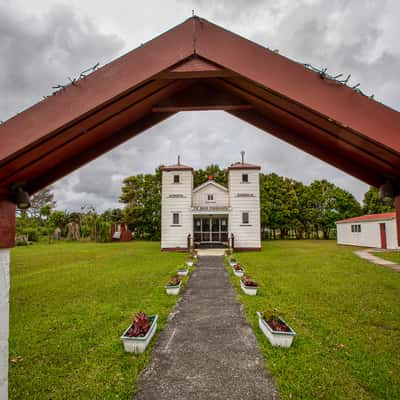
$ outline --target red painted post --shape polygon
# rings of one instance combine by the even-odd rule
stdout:
[[[8,199],[0,197],[0,249],[6,249],[11,248],[15,246],[16,211],[16,207],[14,203]]]
[[[9,287],[10,265],[10,248],[15,246],[15,228],[16,220],[15,215],[16,207],[14,203],[5,197],[0,197],[0,289],[0,367],[0,399],[8,399],[8,365],[9,349],[8,345],[9,337]]]
[[[400,194],[396,195],[394,202],[396,214],[396,218],[397,234],[397,241],[399,248],[400,246]]]

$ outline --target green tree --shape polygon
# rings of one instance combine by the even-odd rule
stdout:
[[[335,192],[335,196],[336,200],[335,207],[337,214],[336,220],[346,219],[351,217],[358,216],[362,214],[362,209],[360,203],[356,199],[351,193],[340,188],[336,186]]]
[[[136,237],[144,239],[159,240],[161,232],[161,173],[160,168],[157,168],[154,174],[141,174],[129,177],[124,180],[122,188],[122,193],[120,197],[120,201],[126,204],[123,213],[125,219],[131,231],[134,232]]]
[[[369,190],[365,193],[363,201],[363,214],[375,214],[380,213],[389,212],[394,210],[394,206],[393,201],[389,204],[385,204],[383,201],[379,200],[379,193],[377,188],[370,186]]]
[[[211,164],[204,169],[200,169],[195,171],[194,180],[194,188],[206,182],[209,176],[212,176],[215,182],[220,184],[226,187],[228,186],[228,178],[227,171],[221,168],[215,164]]]
[[[66,234],[66,226],[68,222],[69,218],[68,213],[65,211],[54,210],[50,215],[48,221],[48,225],[50,233],[52,233],[57,227],[60,228],[63,233]]]
[[[36,241],[48,236],[50,227],[49,222],[50,217],[56,204],[53,194],[51,191],[51,187],[48,187],[31,196],[31,207],[27,210],[17,210],[16,221],[16,232],[18,236],[23,235],[28,236],[29,240]]]
[[[52,189],[50,186],[41,190],[33,195],[30,200],[31,202],[31,206],[27,211],[29,215],[38,219],[40,223],[43,223],[45,218],[48,217],[56,205],[56,201],[54,199],[54,195],[51,190]]]
[[[266,175],[260,173],[260,206],[262,234],[264,238],[271,236],[275,239],[279,231],[280,237],[284,238],[288,236],[289,231],[295,229],[299,211],[298,206],[298,201],[294,187],[294,181],[284,177],[281,177],[274,173]]]
[[[314,232],[315,237],[319,239],[319,232],[322,231],[324,239],[330,238],[330,233],[334,230],[336,221],[342,219],[360,215],[361,211],[361,207],[353,195],[346,191],[325,180],[316,180],[310,185],[304,193],[305,198],[305,202],[307,206],[305,211],[308,221]]]

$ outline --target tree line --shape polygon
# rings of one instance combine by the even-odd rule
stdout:
[[[316,180],[308,185],[296,180],[270,173],[271,174],[260,174],[260,206],[262,239],[315,238],[335,238],[335,221],[360,215],[393,211],[393,204],[385,204],[378,199],[378,189],[371,187],[365,194],[362,206],[351,193],[325,180]],[[68,237],[68,230],[72,223],[78,224],[81,240],[109,241],[111,224],[126,222],[136,238],[146,240],[160,240],[161,234],[161,171],[158,167],[153,174],[139,174],[128,177],[123,181],[119,200],[124,207],[109,210],[99,213],[93,206],[87,205],[82,206],[79,212],[60,211],[55,209],[56,204],[50,188],[46,188],[32,197],[32,206],[28,211],[17,210],[17,236],[27,235],[29,241],[44,239],[52,240],[55,229],[59,229],[62,237]],[[228,182],[227,171],[212,163],[204,169],[195,170],[194,185],[196,187],[207,181],[210,174],[217,183],[227,186]]]
[[[393,204],[386,205],[378,199],[378,190],[372,187],[366,192],[362,206],[351,193],[342,189],[326,180],[316,180],[308,185],[296,180],[270,173],[271,174],[260,174],[260,197],[261,231],[263,239],[290,238],[329,238],[335,236],[335,221],[365,214],[379,213],[393,210]],[[140,174],[129,177],[124,180],[120,200],[125,206],[123,210],[126,222],[136,235],[144,239],[159,240],[161,229],[161,173],[158,167],[154,174]],[[226,170],[222,169],[216,164],[212,164],[203,169],[195,170],[194,185],[196,187],[207,181],[211,175],[217,183],[227,186],[228,182],[228,175]]]

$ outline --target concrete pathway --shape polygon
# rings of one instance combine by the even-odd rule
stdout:
[[[235,292],[230,283],[228,274],[223,267],[222,257],[210,256],[201,256],[197,267],[190,279],[181,300],[175,308],[166,327],[159,337],[148,366],[143,372],[138,383],[138,391],[133,398],[137,400],[162,400],[166,399],[183,400],[214,399],[223,400],[250,399],[254,400],[261,399],[266,400],[279,398],[271,377],[264,367],[264,361],[259,351],[254,333],[246,321],[241,306],[237,301]]]
[[[399,272],[400,272],[400,265],[388,260],[383,259],[371,253],[375,252],[379,252],[379,250],[373,249],[362,249],[364,250],[355,251],[354,253],[359,257],[377,265]]]
[[[221,248],[216,248],[212,249],[212,248],[210,249],[199,249],[197,250],[198,256],[222,256],[225,254],[225,250],[227,249]]]

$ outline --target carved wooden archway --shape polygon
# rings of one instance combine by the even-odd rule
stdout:
[[[0,125],[0,249],[14,247],[15,227],[15,201],[12,188],[15,183],[23,183],[25,190],[32,194],[141,132],[181,111],[190,110],[222,110],[284,140],[371,185],[378,187],[390,181],[395,190],[398,230],[400,232],[400,113],[381,104],[344,85],[334,81],[278,54],[198,17],[193,17],[44,100]],[[3,303],[0,315],[8,315],[8,304]],[[4,256],[2,265],[0,251],[0,267],[8,269],[8,262]]]

